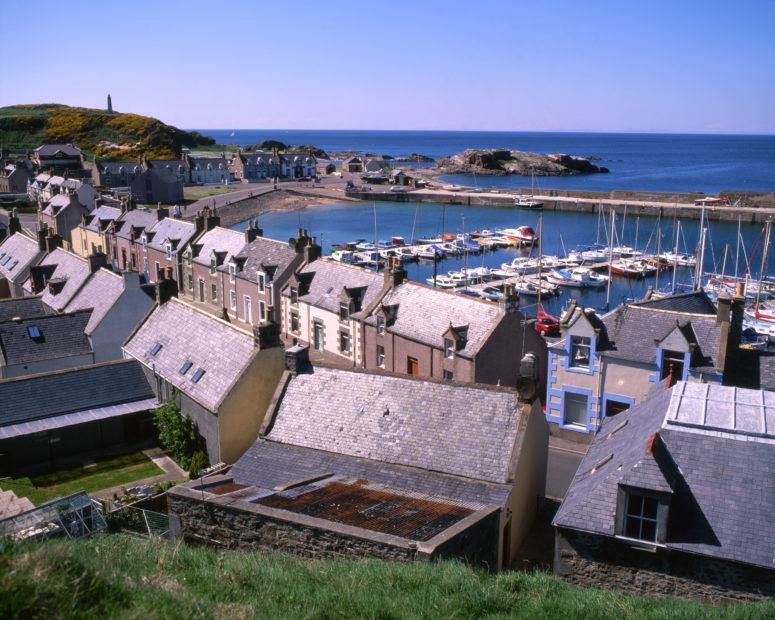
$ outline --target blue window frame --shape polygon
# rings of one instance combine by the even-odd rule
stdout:
[[[150,355],[152,356],[156,356],[160,350],[161,350],[163,345],[161,343],[157,342],[153,345],[153,346],[150,351]]]
[[[192,377],[191,380],[192,383],[198,383],[202,377],[205,373],[204,369],[200,367],[196,371]]]
[[[192,366],[193,364],[190,360],[186,360],[183,364],[179,371],[181,375],[185,375],[189,370]]]

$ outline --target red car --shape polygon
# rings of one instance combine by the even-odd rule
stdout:
[[[542,306],[538,306],[537,313],[537,318],[535,328],[537,332],[545,336],[559,336],[560,334],[559,323],[557,319],[544,311]]]

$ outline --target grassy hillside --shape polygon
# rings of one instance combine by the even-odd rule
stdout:
[[[210,549],[138,540],[116,535],[85,541],[56,541],[0,546],[0,618],[199,618],[480,618],[484,617],[577,618],[772,618],[775,606],[764,604],[728,607],[705,607],[695,602],[631,597],[612,592],[575,588],[545,574],[507,573],[491,577],[456,563],[402,565],[377,561],[307,561],[286,556],[220,552]]]
[[[12,106],[0,108],[0,145],[12,148],[34,148],[44,143],[73,143],[89,155],[96,154],[99,158],[112,159],[135,159],[144,153],[150,158],[172,158],[180,155],[182,147],[194,148],[211,145],[215,142],[196,132],[187,132],[163,123],[156,119],[129,113],[107,114],[106,110],[74,107],[57,104],[33,104]]]

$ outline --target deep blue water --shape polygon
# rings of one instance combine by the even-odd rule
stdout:
[[[222,143],[244,145],[255,144],[267,139],[275,139],[292,144],[313,144],[328,151],[366,151],[396,156],[417,152],[436,158],[457,153],[467,148],[493,148],[502,147],[544,153],[566,153],[585,156],[595,155],[602,159],[599,164],[609,168],[612,173],[565,177],[545,177],[537,179],[539,188],[578,189],[605,191],[617,189],[678,192],[702,191],[710,194],[725,190],[775,191],[775,136],[701,135],[505,132],[409,131],[313,130],[236,130],[234,137],[229,130],[204,130],[198,130]],[[449,182],[497,187],[516,187],[529,185],[529,178],[514,175],[506,177],[448,177]]]
[[[386,202],[382,203],[351,203],[314,207],[291,212],[272,212],[261,216],[259,223],[267,237],[286,239],[294,236],[299,225],[317,236],[326,254],[330,252],[331,244],[363,239],[374,239],[374,213],[376,209],[378,239],[388,239],[392,236],[411,238],[416,215],[415,237],[435,235],[441,232],[461,232],[487,228],[492,229],[530,225],[538,229],[537,212],[509,208],[487,207],[468,207],[446,205]],[[592,214],[568,212],[545,212],[543,221],[544,253],[561,255],[579,245],[595,242],[599,232],[601,242],[605,242],[605,227],[610,227],[610,220],[602,220]],[[725,273],[735,273],[737,224],[727,222],[710,222],[705,265],[706,271],[721,271],[725,243],[730,245]],[[651,217],[627,218],[625,222],[617,214],[617,240],[626,244],[655,252],[657,220]],[[601,308],[605,305],[606,289],[594,290],[561,289],[564,293],[558,298],[552,298],[544,304],[552,312],[558,312],[570,296],[576,296],[586,305]],[[655,281],[653,277],[642,281],[615,278],[612,289],[611,308],[628,298],[641,297]],[[758,246],[750,271],[758,276],[761,259],[761,239],[762,225],[742,225],[745,251],[750,254]],[[497,267],[515,257],[520,250],[509,248],[469,257],[469,266]],[[684,220],[681,225],[682,232],[679,250],[693,252],[697,243],[699,228],[699,220]],[[423,282],[434,273],[431,262],[407,264],[408,277]],[[662,250],[672,249],[674,242],[673,221],[662,221]],[[438,274],[463,267],[464,258],[450,258],[439,263]],[[677,283],[691,283],[691,270],[679,268]],[[741,246],[738,268],[740,274],[745,268],[745,254]],[[668,285],[673,275],[661,273],[659,287]],[[772,273],[775,268],[775,260],[771,255],[767,272]],[[527,311],[533,302],[526,299]],[[233,228],[245,229],[244,223]]]

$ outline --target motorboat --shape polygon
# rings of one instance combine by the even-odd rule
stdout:
[[[578,288],[598,288],[607,285],[607,278],[596,273],[589,268],[581,267],[577,267],[570,270],[555,269],[548,278],[551,283],[563,286]]]
[[[644,254],[630,246],[618,245],[620,246],[614,246],[610,251],[613,256],[625,258],[631,258],[641,256]]]
[[[519,208],[528,209],[543,209],[543,202],[536,200],[532,197],[528,195],[518,195],[514,200],[514,206]]]
[[[528,226],[521,226],[517,228],[509,228],[499,231],[499,234],[513,240],[517,243],[527,245],[535,243],[538,241],[538,236],[532,227]]]
[[[499,301],[504,298],[504,293],[499,289],[492,286],[488,286],[479,291],[479,296],[485,299],[492,301]]]
[[[697,263],[696,257],[691,255],[676,253],[671,251],[660,254],[659,258],[669,264],[690,267],[694,267]]]
[[[631,260],[623,258],[612,262],[610,267],[611,273],[616,275],[633,278],[645,278],[646,276],[656,272],[656,267],[648,265],[642,261],[638,260]]]
[[[376,250],[378,248],[374,244],[367,241],[362,241],[355,244],[355,249],[363,252]]]
[[[348,264],[358,264],[360,262],[353,251],[345,250],[338,250],[331,253],[331,259],[337,262]]]
[[[433,277],[426,278],[427,283],[438,288],[449,289],[454,288],[459,285],[448,276],[443,275],[439,275],[435,277],[435,281]]]

